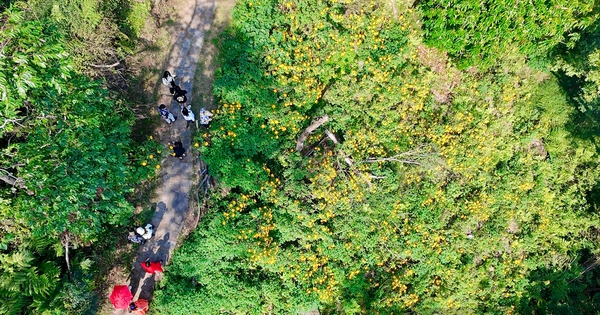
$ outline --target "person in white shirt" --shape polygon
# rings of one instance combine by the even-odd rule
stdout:
[[[206,128],[209,128],[210,120],[211,122],[212,118],[213,114],[209,111],[203,108],[201,108],[199,114],[200,125]]]
[[[136,229],[136,233],[141,236],[144,240],[148,240],[153,236],[155,231],[155,227],[151,224],[149,223],[144,227],[139,227]]]
[[[175,79],[176,75],[172,75],[169,71],[164,71],[162,79],[162,84],[168,87],[169,87],[170,93],[174,95],[176,83],[175,85]]]
[[[189,128],[190,123],[195,121],[195,116],[192,110],[190,105],[186,106],[188,107],[183,107],[181,110],[182,115],[183,117],[186,121],[186,128]]]

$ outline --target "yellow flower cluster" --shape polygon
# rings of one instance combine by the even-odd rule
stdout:
[[[237,215],[241,214],[242,211],[246,208],[248,204],[247,202],[232,200],[228,205],[228,211],[223,212],[223,214],[225,218],[225,220],[228,220],[232,219]],[[223,222],[225,225],[225,221]]]

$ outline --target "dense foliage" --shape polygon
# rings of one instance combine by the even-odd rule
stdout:
[[[150,15],[150,1],[110,0],[28,0],[26,7],[31,17],[52,21],[66,36],[66,44],[64,48],[71,56],[74,67],[80,72],[96,76],[98,68],[92,65],[112,64],[118,61],[122,61],[130,54],[134,52],[135,40],[140,34],[146,21]]]
[[[598,183],[597,128],[571,104],[561,85],[550,73],[529,68],[525,54],[535,49],[520,42],[505,42],[495,31],[480,30],[483,46],[478,49],[493,57],[498,67],[488,71],[462,71],[441,51],[424,45],[417,22],[421,15],[397,2],[340,0],[316,1],[241,0],[237,4],[232,26],[221,38],[221,66],[213,87],[221,103],[209,132],[198,135],[202,155],[220,181],[222,192],[211,195],[212,209],[173,259],[153,305],[163,314],[188,314],[191,308],[209,314],[292,314],[319,308],[323,313],[370,314],[454,312],[463,313],[594,313],[598,306],[593,258],[599,223],[595,205]],[[554,43],[573,26],[573,21],[549,9],[538,19],[565,23],[559,34],[547,40]],[[479,50],[464,45],[449,52],[479,55]],[[321,123],[305,140],[300,134],[317,120]],[[583,5],[565,3],[568,12],[582,10]],[[424,8],[422,15],[435,16],[438,7]],[[503,48],[489,48],[493,39],[503,43]],[[488,16],[501,22],[504,16]]]
[[[142,165],[141,159],[157,146],[154,142],[134,143],[129,139],[134,118],[127,104],[112,97],[100,81],[95,81],[74,70],[74,62],[65,47],[69,42],[69,33],[61,29],[53,19],[30,19],[32,12],[25,4],[20,2],[2,13],[0,68],[0,181],[0,314],[88,314],[93,306],[93,284],[90,271],[94,262],[76,250],[96,244],[111,227],[128,224],[134,209],[126,198],[136,184],[154,175],[155,168]]]
[[[597,1],[568,1],[562,0],[540,1],[485,1],[468,0],[450,1],[426,0],[416,2],[416,6],[421,12],[424,34],[428,44],[442,48],[455,57],[461,60],[461,65],[492,66],[496,59],[509,51],[516,49],[530,57],[547,57],[549,52],[558,45],[573,47],[588,27],[598,20]]]

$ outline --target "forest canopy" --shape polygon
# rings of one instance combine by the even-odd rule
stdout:
[[[597,210],[598,177],[597,116],[579,109],[592,104],[579,94],[586,86],[572,74],[592,73],[593,66],[570,64],[580,70],[565,75],[563,60],[575,60],[577,49],[582,34],[592,34],[598,15],[591,4],[580,2],[556,2],[508,4],[483,2],[489,9],[479,11],[476,1],[459,1],[447,6],[434,1],[404,2],[338,0],[322,1],[241,0],[236,3],[232,24],[220,38],[221,65],[213,87],[220,104],[209,132],[198,134],[202,155],[222,187],[211,196],[211,210],[176,254],[154,302],[160,314],[185,314],[192,308],[206,313],[259,314],[286,314],[318,310],[324,314],[481,313],[595,313],[597,309],[595,258],[599,224]]]
[[[208,200],[209,211],[171,259],[150,307],[158,314],[300,314],[318,310],[321,314],[465,313],[490,314],[596,314],[600,308],[598,291],[599,189],[598,123],[600,50],[597,1],[510,1],[238,0],[229,27],[218,37],[219,61],[213,88],[218,105],[210,129],[196,133],[197,150],[219,184]],[[88,314],[96,312],[101,255],[113,231],[133,221],[132,192],[156,173],[144,160],[159,147],[145,137],[131,138],[136,118],[126,100],[97,68],[121,62],[134,52],[153,2],[145,0],[31,0],[2,2],[0,38],[0,314]]]

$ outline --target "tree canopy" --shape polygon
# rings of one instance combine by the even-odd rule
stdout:
[[[371,314],[455,312],[478,313],[587,313],[597,308],[593,292],[585,289],[595,286],[589,260],[593,258],[599,222],[592,196],[597,191],[598,163],[595,128],[589,128],[590,118],[577,111],[558,80],[546,69],[536,69],[527,64],[527,54],[535,50],[541,56],[568,31],[589,20],[575,22],[574,17],[588,6],[581,4],[563,4],[570,9],[556,13],[551,5],[536,9],[540,19],[565,26],[549,38],[520,36],[515,42],[504,41],[494,23],[507,23],[506,14],[493,16],[485,10],[476,12],[480,19],[495,19],[489,26],[457,16],[456,28],[437,26],[439,32],[457,30],[463,25],[474,25],[486,40],[476,47],[456,36],[456,50],[437,43],[438,49],[428,46],[432,24],[447,20],[437,17],[442,7],[419,2],[417,11],[398,2],[336,0],[324,1],[261,1],[238,1],[231,27],[221,37],[221,66],[213,87],[220,104],[210,131],[197,136],[203,158],[224,188],[211,196],[212,206],[193,236],[179,250],[167,272],[163,291],[157,292],[154,306],[163,314],[184,314],[190,309],[238,314],[299,313],[319,308],[322,313]],[[475,57],[484,55],[494,59],[493,66],[465,71],[456,54]],[[541,40],[549,44],[534,50]],[[504,5],[489,5],[502,12]],[[419,19],[425,19],[421,34]],[[461,3],[447,7],[461,9]]]

